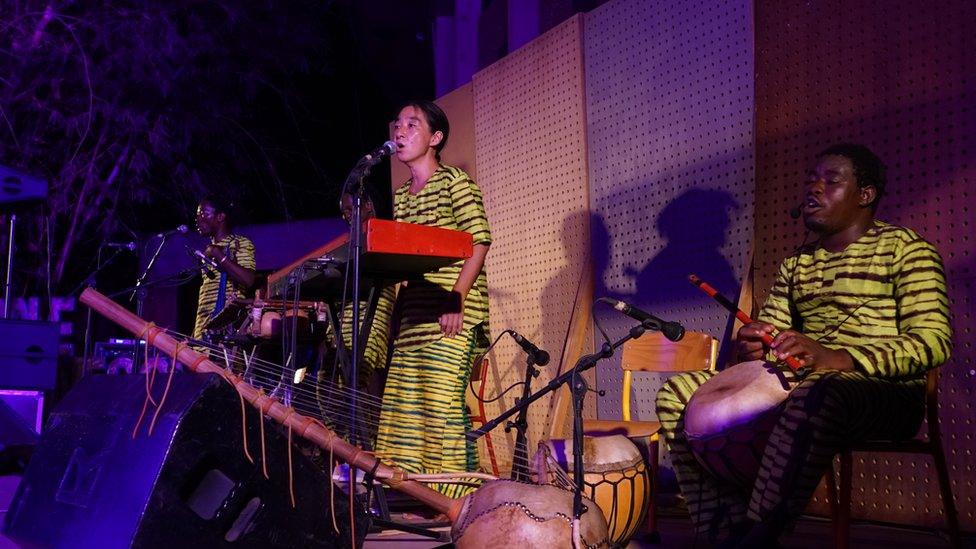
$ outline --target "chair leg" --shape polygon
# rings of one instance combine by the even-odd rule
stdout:
[[[850,523],[852,480],[852,454],[849,450],[840,454],[839,496],[837,502],[837,512],[835,515],[835,545],[837,549],[848,549],[850,545]]]
[[[836,468],[833,461],[832,461],[829,469],[824,476],[831,519],[834,532],[835,546],[839,544],[841,539],[840,531],[838,522],[839,506],[838,496],[836,483],[837,473]]]
[[[951,547],[957,549],[961,547],[961,542],[957,512],[952,492],[947,464],[943,450],[940,441],[937,441],[933,444],[932,455],[936,470],[943,502],[946,525],[949,534]]]
[[[656,543],[660,541],[660,535],[658,531],[657,518],[657,505],[656,498],[658,494],[659,450],[659,441],[657,437],[651,437],[648,442],[647,446],[648,456],[648,462],[650,466],[650,490],[647,514],[643,530],[652,542]]]

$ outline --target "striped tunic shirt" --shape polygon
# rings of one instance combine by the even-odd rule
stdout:
[[[219,275],[211,279],[204,276],[199,292],[198,301],[198,306],[193,334],[193,338],[199,339],[203,336],[204,328],[207,322],[215,312],[215,308],[220,287],[221,273],[216,273]],[[228,257],[228,260],[233,261],[245,269],[255,270],[255,252],[253,243],[249,238],[237,235],[228,235],[213,244],[220,247]],[[225,304],[235,297],[244,297],[245,287],[238,285],[228,275],[225,299]]]
[[[410,179],[396,190],[394,197],[394,220],[462,231],[472,234],[474,244],[490,244],[491,236],[480,189],[463,170],[442,164],[417,194],[410,193]],[[448,311],[451,291],[459,276],[464,261],[460,261],[424,275],[423,280],[411,280],[397,297],[400,310],[400,329],[396,344],[402,351],[416,350],[441,338],[442,332],[439,323],[440,314]],[[488,321],[488,299],[486,275],[483,267],[464,302],[464,330],[471,329]]]
[[[894,378],[919,378],[929,369],[943,364],[950,356],[952,335],[944,270],[940,255],[934,247],[911,230],[876,221],[872,228],[841,252],[830,252],[812,244],[806,245],[782,262],[777,278],[758,318],[781,330],[791,328],[807,335],[829,348],[846,350],[850,353],[857,369],[871,376]]]

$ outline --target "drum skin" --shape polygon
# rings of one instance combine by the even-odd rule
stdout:
[[[652,481],[645,461],[635,444],[623,434],[603,437],[584,437],[583,453],[584,471],[584,495],[595,501],[603,512],[608,524],[610,541],[615,545],[624,546],[637,532],[644,523],[650,502]],[[572,476],[574,460],[572,440],[551,440],[545,443],[555,462]]]
[[[479,549],[489,547],[572,547],[572,524],[573,492],[549,485],[528,484],[507,480],[493,480],[485,483],[474,492],[465,497],[458,519],[454,523],[451,534],[454,545],[459,549]],[[583,514],[580,523],[581,547],[609,547],[606,522],[593,501],[584,498],[583,502],[589,510]]]
[[[252,335],[258,338],[265,339],[281,338],[282,322],[282,311],[270,309],[262,311],[260,322],[256,323],[252,327]],[[290,330],[294,327],[298,330],[298,337],[305,338],[311,335],[309,313],[303,310],[296,312],[293,310],[286,310],[284,313],[286,328]]]
[[[735,365],[717,374],[704,383],[692,396],[685,411],[684,422],[685,433],[696,459],[712,474],[746,488],[752,487],[758,473],[760,461],[770,433],[778,418],[795,379],[780,370],[777,365],[762,361],[752,361]]]

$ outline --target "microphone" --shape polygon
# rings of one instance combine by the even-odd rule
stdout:
[[[657,327],[668,340],[673,341],[678,341],[683,338],[685,331],[684,327],[679,323],[675,322],[665,321],[653,315],[622,301],[607,297],[604,297],[597,300],[609,304],[616,310],[642,323],[650,323],[653,327]]]
[[[363,157],[360,162],[362,164],[374,165],[380,162],[384,157],[394,155],[397,149],[397,146],[395,142],[391,140],[384,142],[379,148],[372,151]]]
[[[107,248],[126,249],[130,251],[135,251],[137,247],[135,242],[129,241],[131,242],[106,242],[101,244],[102,248]]]
[[[508,332],[523,350],[532,357],[535,363],[540,366],[545,366],[550,360],[550,356],[548,352],[540,349],[530,341],[514,330],[507,330]]]
[[[216,277],[216,272],[219,272],[220,268],[218,264],[211,258],[207,256],[201,251],[187,246],[187,250],[192,256],[196,258],[204,269],[204,274],[211,280]]]
[[[157,233],[155,236],[158,238],[165,238],[174,234],[183,234],[187,233],[188,229],[187,225],[184,224],[168,231]]]
[[[801,203],[789,210],[789,214],[792,219],[797,219],[801,217],[803,203]]]

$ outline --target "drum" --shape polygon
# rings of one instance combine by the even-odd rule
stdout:
[[[708,380],[694,393],[685,410],[684,423],[685,433],[693,453],[703,467],[717,477],[730,481],[744,488],[749,488],[754,484],[764,449],[770,433],[782,410],[783,405],[792,387],[798,382],[792,374],[782,372],[776,364],[761,361],[753,361],[735,365],[717,374]]]
[[[595,501],[602,511],[608,525],[610,541],[615,545],[624,547],[645,521],[649,506],[652,482],[646,462],[635,444],[622,434],[604,437],[584,437],[583,459],[584,463],[584,495]],[[572,490],[572,473],[574,465],[572,440],[551,440],[540,444],[536,459],[536,482],[546,482]],[[546,463],[551,465],[547,468],[541,468]]]
[[[260,317],[250,324],[250,334],[257,338],[274,340],[281,337],[282,325],[282,317],[284,316],[285,328],[290,331],[297,328],[297,336],[302,339],[310,338],[312,332],[311,328],[310,311],[303,309],[296,311],[292,309],[283,310],[266,307],[260,309],[256,308],[251,311],[252,317]]]
[[[451,534],[454,545],[459,549],[491,547],[573,547],[572,538],[573,493],[555,486],[529,484],[506,480],[496,480],[487,482],[463,499],[461,510],[452,528]],[[581,547],[608,547],[607,525],[601,513],[587,512],[581,516],[580,527]],[[592,500],[584,499],[584,505],[593,510],[596,505]]]

